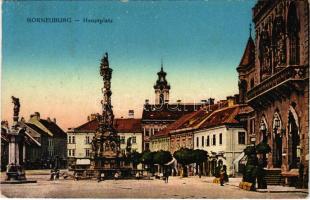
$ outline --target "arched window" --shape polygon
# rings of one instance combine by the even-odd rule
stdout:
[[[299,30],[299,22],[297,17],[297,13],[295,3],[291,3],[289,9],[288,16],[288,20],[287,18],[288,23],[287,30],[289,38],[289,62],[291,65],[298,64],[299,64],[299,38],[298,34]]]
[[[260,68],[260,72],[261,78],[262,80],[266,78],[271,75],[271,44],[269,35],[267,30],[267,26],[265,26],[263,31],[260,33],[259,44],[259,54]]]
[[[282,65],[286,64],[286,44],[285,29],[285,25],[284,20],[282,16],[280,16],[280,10],[277,17],[276,15],[274,22],[273,21],[272,40],[272,45],[274,46],[273,51],[273,67],[275,68],[279,66],[284,66]]]

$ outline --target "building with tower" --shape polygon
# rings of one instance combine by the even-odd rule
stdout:
[[[279,0],[265,0],[257,2],[253,9],[253,21],[255,25],[255,39],[249,38],[245,51],[237,70],[239,74],[239,84],[240,100],[252,107],[254,111],[249,113],[249,124],[250,132],[256,144],[263,142],[267,142],[271,148],[271,152],[267,156],[267,168],[282,175],[286,181],[288,176],[299,176],[306,186],[308,182],[309,144],[309,3],[305,0],[289,0],[285,1]]]
[[[175,103],[169,103],[169,93],[171,88],[166,78],[167,74],[164,70],[162,62],[161,64],[161,70],[157,73],[158,77],[154,86],[155,98],[155,103],[151,104],[148,99],[145,102],[143,110],[141,124],[142,124],[143,138],[143,150],[150,150],[150,140],[151,136],[155,135],[164,128],[170,124],[174,122],[184,115],[190,113],[199,109],[203,105],[210,104],[214,104],[214,99],[210,98],[207,102],[201,103],[182,103],[180,100]]]
[[[155,104],[163,104],[167,102],[169,102],[169,94],[170,86],[167,81],[166,78],[167,73],[164,71],[163,70],[163,61],[161,64],[161,70],[157,73],[158,77],[158,78],[154,86],[155,94]]]

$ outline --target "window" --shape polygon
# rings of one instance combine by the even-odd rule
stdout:
[[[149,147],[149,143],[145,143],[145,150],[149,150],[150,148]]]
[[[196,137],[196,147],[199,147],[199,137]]]
[[[54,154],[54,152],[52,148],[50,151],[49,149],[49,156],[53,156]]]
[[[75,149],[72,149],[72,155],[74,158],[75,154]]]
[[[211,137],[207,136],[206,145],[209,146],[210,146],[210,138]]]
[[[52,139],[48,139],[48,143],[49,147],[52,147],[53,145],[53,140]]]
[[[85,153],[86,157],[90,157],[90,149],[86,148],[88,149],[85,149]]]
[[[245,132],[238,132],[238,144],[245,144]]]
[[[72,136],[72,144],[75,144],[75,136]]]
[[[71,154],[71,149],[68,149],[68,155],[70,158]]]
[[[253,77],[250,81],[250,85],[251,89],[254,87],[254,81]]]
[[[132,144],[135,144],[136,142],[136,136],[133,136],[132,139]]]
[[[146,128],[145,129],[145,136],[150,136],[150,129]]]
[[[87,136],[85,138],[85,144],[90,144],[90,138],[91,137]]]
[[[203,148],[204,146],[204,136],[202,136],[201,140],[201,144]]]
[[[216,135],[214,133],[213,138],[213,140],[212,145],[216,145]]]
[[[68,136],[68,142],[70,145],[71,141],[71,136]]]
[[[250,119],[250,134],[254,134],[255,120],[254,119]]]
[[[121,136],[120,140],[121,144],[125,144],[125,136]]]
[[[222,133],[220,133],[219,136],[219,144],[222,145]]]

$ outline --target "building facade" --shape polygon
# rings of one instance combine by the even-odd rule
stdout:
[[[67,133],[68,137],[68,155],[69,165],[75,164],[77,159],[92,159],[92,141],[95,133],[99,125],[98,120],[93,117],[90,117],[88,122],[76,128],[69,129]],[[127,118],[120,118],[114,120],[114,125],[117,132],[118,136],[120,136],[120,150],[123,155],[127,153],[129,147],[131,152],[137,152],[141,153],[142,151],[143,143],[141,123],[141,119]]]
[[[30,119],[29,120],[24,126],[33,132],[33,131],[37,132],[41,135],[42,141],[44,145],[43,152],[45,156],[45,152],[47,146],[47,158],[50,163],[52,163],[57,159],[59,164],[58,168],[59,167],[63,168],[67,166],[67,134],[57,125],[55,117],[52,121],[50,118],[45,119],[41,119],[40,117],[40,113],[38,112],[33,113],[35,114],[30,115]]]
[[[304,173],[304,179],[306,183],[308,179],[309,145],[309,34],[309,3],[305,0],[286,0],[288,1],[277,0],[273,1],[268,0],[257,2],[253,9],[253,21],[255,25],[255,40],[250,38],[246,49],[249,49],[249,66],[241,65],[236,69],[239,73],[239,86],[240,96],[243,97],[245,103],[251,106],[254,110],[251,122],[254,135],[256,139],[256,143],[267,142],[271,148],[271,152],[268,156],[268,169],[279,169],[283,172],[287,172],[293,169],[298,169],[301,163],[305,168]]]
[[[201,149],[206,150],[209,154],[209,160],[207,163],[208,166],[205,165],[206,175],[210,175],[214,174],[216,165],[226,165],[228,175],[234,175],[239,172],[239,161],[242,157],[243,151],[246,147],[248,139],[247,138],[248,136],[243,124],[238,120],[238,116],[240,112],[240,108],[245,106],[235,105],[214,111],[199,127],[194,133],[194,149]]]

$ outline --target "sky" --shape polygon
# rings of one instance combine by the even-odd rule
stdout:
[[[238,76],[236,70],[242,56],[249,34],[249,25],[251,21],[251,9],[256,1],[234,0],[206,1],[94,1],[51,1],[3,2],[2,7],[2,46],[1,119],[12,122],[13,108],[11,101],[11,96],[19,97],[21,105],[20,115],[28,120],[31,113],[40,112],[42,118],[56,118],[58,124],[65,130],[71,127],[76,127],[86,122],[88,114],[101,112],[102,87],[103,83],[99,73],[100,61],[105,52],[109,53],[110,66],[113,70],[112,81],[112,101],[115,117],[127,117],[130,109],[134,109],[136,119],[141,117],[144,102],[146,98],[153,102],[155,97],[153,86],[157,78],[157,73],[160,69],[162,58],[164,69],[167,73],[167,79],[171,86],[170,95],[170,103],[180,99],[185,103],[198,102],[203,99],[214,97],[216,101],[238,92]],[[27,18],[47,18],[71,18],[72,23],[47,23],[27,22]],[[84,23],[83,18],[92,19],[110,19],[113,23]]]

